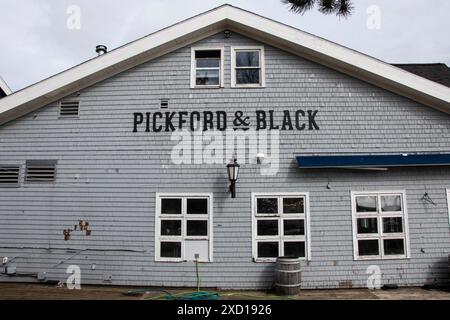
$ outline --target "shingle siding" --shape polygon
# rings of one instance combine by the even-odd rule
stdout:
[[[83,283],[158,286],[196,286],[195,269],[193,262],[173,263],[154,261],[155,192],[214,192],[213,262],[200,264],[202,286],[226,288],[264,288],[273,285],[273,263],[252,263],[251,192],[310,192],[311,261],[302,263],[302,288],[365,286],[367,279],[366,268],[371,265],[380,265],[384,281],[404,285],[418,285],[448,278],[447,256],[450,252],[450,235],[446,191],[450,186],[450,168],[395,168],[385,172],[371,171],[331,170],[304,171],[296,168],[295,155],[304,153],[435,152],[450,152],[450,116],[265,44],[266,87],[254,89],[230,88],[230,46],[262,44],[232,32],[230,40],[219,34],[205,39],[192,46],[225,46],[224,89],[190,89],[190,46],[180,49],[122,73],[81,91],[79,119],[58,119],[59,107],[55,103],[0,127],[0,163],[21,165],[21,180],[19,188],[0,188],[0,256],[9,256],[20,274],[46,271],[48,279],[65,280],[67,265],[80,264]],[[240,109],[250,116],[253,127],[255,110],[276,110],[276,122],[282,121],[282,110],[318,110],[317,120],[320,130],[280,131],[280,168],[275,176],[259,175],[259,166],[243,160],[235,200],[229,196],[225,165],[174,165],[169,155],[176,141],[171,141],[171,132],[133,132],[133,112],[159,112],[160,99],[169,99],[169,111],[208,111],[226,110],[230,116]],[[409,217],[411,258],[399,260],[354,261],[350,191],[405,190]],[[58,160],[55,183],[30,184],[23,181],[26,160]],[[73,231],[70,241],[64,241],[63,230],[74,226],[80,220],[88,220],[93,233],[89,237],[80,231]],[[33,280],[27,277],[9,277],[1,275],[0,281]],[[424,203],[421,199],[426,191],[437,205]],[[113,281],[102,281],[110,273]]]

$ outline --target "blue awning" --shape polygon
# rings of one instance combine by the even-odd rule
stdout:
[[[390,155],[337,155],[315,156],[297,156],[296,159],[299,167],[302,168],[382,168],[408,166],[450,166],[450,154],[392,154]]]

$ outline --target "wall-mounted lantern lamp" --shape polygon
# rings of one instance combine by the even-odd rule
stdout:
[[[228,177],[231,183],[229,188],[233,199],[234,198],[236,197],[235,187],[235,184],[238,178],[239,170],[240,165],[237,163],[237,159],[234,159],[232,163],[227,164],[227,167]]]

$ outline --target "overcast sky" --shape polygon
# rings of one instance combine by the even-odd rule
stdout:
[[[165,27],[225,3],[234,5],[295,27],[380,59],[390,63],[418,63],[443,62],[450,66],[450,20],[448,16],[450,9],[450,0],[353,0],[355,8],[353,15],[347,19],[340,19],[333,15],[323,15],[314,10],[302,15],[294,14],[279,0],[125,0],[0,0],[0,74],[14,92],[75,65],[95,56],[95,45],[104,43],[110,50]],[[66,12],[72,4],[80,8],[80,29],[69,29],[66,24],[71,15]],[[378,8],[380,20],[376,19]]]

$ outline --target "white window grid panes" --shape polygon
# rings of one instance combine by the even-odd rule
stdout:
[[[351,195],[352,207],[354,258],[356,260],[396,259],[404,259],[410,257],[409,240],[408,221],[405,191],[365,191],[363,192],[352,192]],[[357,212],[357,208],[356,201],[357,197],[363,197],[366,196],[371,196],[376,197],[376,212]],[[359,240],[378,240],[378,255],[360,255],[359,250]],[[377,233],[358,233],[358,219],[376,219],[377,227]],[[383,197],[391,197],[397,195],[400,199],[400,206],[402,208],[398,211],[383,211],[381,205]],[[383,225],[383,219],[387,218],[402,218],[402,232],[385,232]],[[403,254],[386,254],[384,242],[386,240],[403,240]]]
[[[190,194],[179,193],[175,194],[161,193],[157,193],[156,197],[155,224],[155,261],[176,262],[186,261],[185,250],[186,241],[193,240],[201,240],[208,241],[209,251],[207,260],[198,260],[201,262],[212,262],[212,242],[213,236],[212,223],[213,219],[212,206],[213,197],[211,193],[206,194],[202,193],[196,194]],[[162,257],[160,252],[161,246],[161,242],[181,242],[181,257]],[[207,199],[207,214],[187,214],[187,199]],[[161,235],[161,222],[162,220],[181,221],[181,235]],[[181,199],[181,214],[176,213],[170,214],[161,213],[161,203],[163,199]],[[187,235],[187,227],[188,221],[206,221],[207,235]]]
[[[276,260],[276,257],[258,257],[258,243],[263,242],[278,242],[278,256],[282,256],[285,254],[284,249],[284,243],[291,242],[303,242],[305,247],[305,256],[299,258],[307,260],[310,260],[311,256],[310,248],[309,217],[309,197],[308,193],[284,193],[280,194],[276,193],[252,193],[252,222],[253,228],[252,232],[253,236],[252,246],[253,250],[253,260],[256,262],[272,262]],[[303,212],[293,213],[283,213],[283,200],[290,198],[301,198],[303,202]],[[258,234],[258,221],[263,221],[266,220],[276,220],[277,222],[278,231],[276,235],[262,235]],[[290,220],[298,220],[303,221],[303,234],[297,235],[284,235],[284,221],[288,221]],[[271,198],[277,199],[277,213],[264,213],[258,212],[258,199],[266,199]]]

